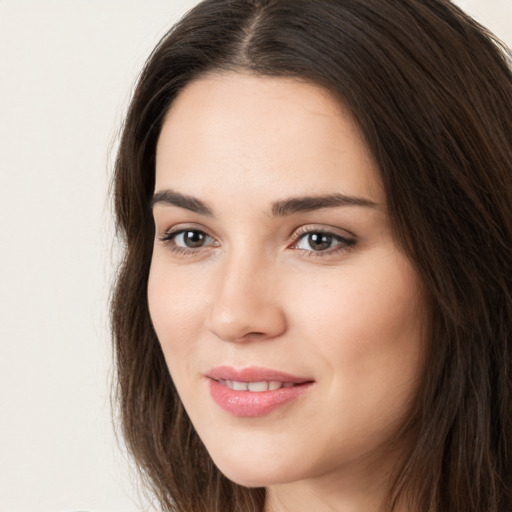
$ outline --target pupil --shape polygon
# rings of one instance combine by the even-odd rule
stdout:
[[[199,247],[203,245],[204,241],[204,234],[200,232],[196,231],[188,231],[187,233],[186,231],[184,238],[185,244],[189,247]]]
[[[311,247],[316,250],[323,250],[327,249],[331,246],[332,236],[321,233],[314,233],[309,236],[309,243]]]

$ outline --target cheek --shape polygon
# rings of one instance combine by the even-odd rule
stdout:
[[[307,290],[290,290],[289,295],[294,297],[295,309],[293,313],[297,322],[301,322],[301,329],[305,329],[319,340],[348,340],[356,346],[366,349],[375,344],[398,343],[409,337],[416,338],[424,308],[420,290],[420,284],[415,273],[406,262],[402,262],[398,268],[390,265],[380,269],[369,265],[356,268],[345,268],[336,273],[316,282],[316,286],[309,286]]]
[[[414,393],[418,379],[421,374],[424,346],[425,307],[419,279],[407,260],[399,255],[382,251],[375,255],[367,263],[361,260],[357,267],[348,265],[330,279],[311,288],[308,294],[294,294],[297,299],[293,324],[298,325],[298,332],[311,342],[305,347],[311,358],[320,355],[332,371],[331,388],[349,390],[353,398],[360,401],[394,399],[398,396],[408,396]]]
[[[148,283],[148,304],[152,323],[163,350],[169,369],[174,378],[177,371],[181,371],[180,367],[190,359],[188,355],[194,347],[193,340],[199,336],[205,304],[202,294],[188,272],[182,272],[170,271],[161,257],[154,257],[151,266]]]

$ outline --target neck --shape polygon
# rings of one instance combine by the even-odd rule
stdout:
[[[358,470],[342,470],[306,480],[272,485],[267,488],[267,496],[265,506],[265,512],[326,512],[384,512],[390,487],[393,466],[384,469],[381,465],[362,464]],[[397,507],[394,512],[404,512],[405,508]]]

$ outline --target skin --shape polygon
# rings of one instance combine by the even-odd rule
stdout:
[[[156,234],[148,288],[150,314],[174,382],[190,418],[217,466],[229,478],[242,485],[267,487],[267,511],[377,511],[389,486],[389,474],[405,448],[395,439],[409,412],[423,367],[424,298],[417,274],[393,241],[378,171],[351,116],[328,92],[314,85],[285,78],[260,77],[234,73],[213,74],[189,84],[174,102],[165,119],[157,147],[155,193],[169,190],[199,199],[211,210],[210,215],[161,200],[154,203]],[[219,364],[242,368],[256,365],[314,379],[314,384],[300,397],[260,417],[236,417],[218,406],[212,399],[205,373]],[[370,205],[338,205],[273,215],[272,204],[292,197],[323,196],[335,193],[362,198]],[[195,248],[179,232],[184,229],[205,234]],[[313,243],[312,233],[327,232],[328,249]]]

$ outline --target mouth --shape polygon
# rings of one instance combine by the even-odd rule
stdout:
[[[296,376],[278,371],[257,367],[239,369],[224,366],[213,368],[207,375],[210,393],[215,403],[224,410],[234,416],[243,417],[255,417],[267,415],[276,409],[301,397],[314,383],[313,379]]]
[[[288,388],[297,385],[291,382],[269,381],[246,382],[240,381],[229,380],[219,379],[217,382],[221,385],[228,387],[230,389],[238,391],[246,391],[257,392],[274,391],[283,388]]]

